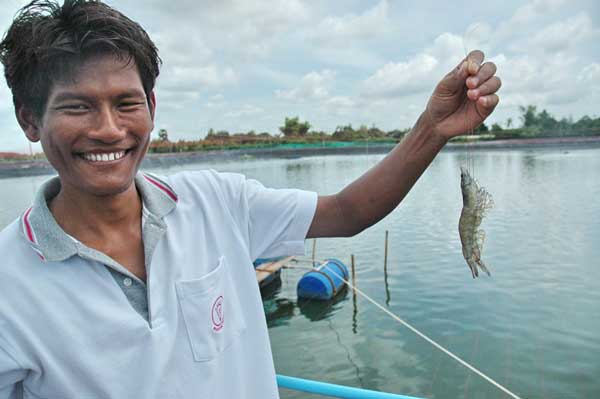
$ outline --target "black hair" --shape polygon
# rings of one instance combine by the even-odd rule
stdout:
[[[23,106],[31,110],[38,119],[43,116],[48,97],[54,83],[72,77],[75,69],[92,56],[108,54],[115,55],[128,62],[134,62],[138,70],[147,99],[154,87],[161,63],[156,46],[142,27],[118,11],[98,0],[65,0],[62,6],[51,0],[35,0],[19,10],[13,22],[0,43],[0,61],[4,65],[6,81],[13,94],[13,100],[16,110]]]

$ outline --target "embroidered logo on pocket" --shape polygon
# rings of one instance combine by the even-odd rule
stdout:
[[[214,302],[212,306],[211,315],[213,327],[213,330],[216,332],[220,331],[223,327],[224,323],[223,300],[224,300],[223,296],[219,296]]]

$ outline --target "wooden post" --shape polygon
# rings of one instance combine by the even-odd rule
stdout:
[[[389,233],[387,229],[385,232],[385,236],[384,255],[384,271],[387,272],[387,268],[388,252],[388,235]]]
[[[352,282],[352,286],[354,287],[356,286],[355,279],[355,259],[353,253],[351,256],[351,268]],[[356,292],[353,288],[353,295],[356,296]]]
[[[352,317],[353,321],[352,325],[353,327],[352,329],[354,334],[358,333],[357,332],[357,306],[356,295],[356,291],[353,287],[352,292],[353,290],[353,315]],[[352,286],[354,287],[356,286],[355,279],[355,259],[353,254],[351,254],[351,266]]]
[[[313,266],[314,266],[316,254],[316,239],[317,238],[313,239],[312,256],[312,262]]]

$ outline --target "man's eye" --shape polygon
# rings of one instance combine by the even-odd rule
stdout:
[[[136,102],[124,102],[120,103],[120,106],[126,108],[133,108],[141,105],[144,103]]]
[[[86,105],[82,104],[68,104],[60,107],[58,108],[60,109],[67,110],[71,110],[78,111],[87,110],[88,108]]]

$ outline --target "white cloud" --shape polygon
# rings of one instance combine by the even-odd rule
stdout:
[[[440,62],[434,57],[428,54],[420,54],[408,61],[395,63],[391,62],[382,67],[364,81],[362,90],[365,95],[372,97],[390,97],[403,96],[428,89],[432,89],[432,73]]]
[[[251,104],[244,104],[242,107],[228,112],[224,116],[228,118],[237,118],[247,116],[251,116],[265,112],[262,108],[255,106]]]
[[[230,67],[222,67],[215,64],[209,64],[209,65],[193,67],[183,67],[176,66],[170,71],[174,81],[187,85],[197,85],[214,87],[218,87],[236,83],[238,79],[236,72]]]
[[[485,32],[490,29],[487,25],[479,24],[474,28],[468,30],[467,39],[470,44],[466,44],[464,38],[448,32],[443,33],[436,37],[432,44],[428,46],[408,60],[397,62],[388,62],[365,80],[362,84],[362,93],[371,98],[392,97],[401,97],[417,93],[427,93],[431,92],[439,80],[457,65],[465,56],[466,45],[471,48],[479,48],[478,43],[482,43]]]
[[[328,70],[324,70],[320,72],[311,72],[304,76],[297,87],[287,90],[276,90],[275,95],[277,98],[300,102],[311,100],[322,100],[329,96],[329,90],[333,83],[335,78],[335,72]]]
[[[330,98],[326,101],[326,105],[337,108],[351,108],[355,106],[356,106],[356,102],[350,98],[346,96],[335,96]]]
[[[236,57],[244,58],[253,57],[266,57],[271,54],[273,46],[280,42],[286,32],[293,31],[302,23],[308,19],[309,13],[307,6],[299,0],[268,0],[256,1],[238,0],[198,2],[194,0],[178,0],[176,8],[169,2],[161,0],[150,0],[151,9],[160,12],[160,18],[164,18],[170,25],[178,27],[172,31],[178,38],[187,37],[194,40],[201,38],[213,51],[218,52],[226,51]],[[196,34],[191,36],[185,36],[178,32],[180,26],[190,26],[194,27]]]
[[[225,98],[221,93],[214,95],[209,97],[208,99],[203,105],[208,108],[217,108],[222,107],[226,105]]]
[[[327,17],[320,22],[315,29],[310,31],[309,37],[317,41],[336,42],[342,41],[371,39],[384,34],[385,32],[389,31],[390,23],[388,17],[389,9],[387,0],[382,0],[377,5],[361,14],[356,14],[352,13],[341,16],[331,16]]]
[[[521,27],[525,24],[531,23],[533,22],[542,15],[555,11],[567,3],[566,0],[534,0],[518,8],[507,23],[507,27],[517,28]]]
[[[583,12],[575,16],[559,22],[550,25],[541,30],[531,38],[528,48],[541,50],[548,53],[552,53],[566,50],[573,45],[593,35],[593,28],[591,18]]]

